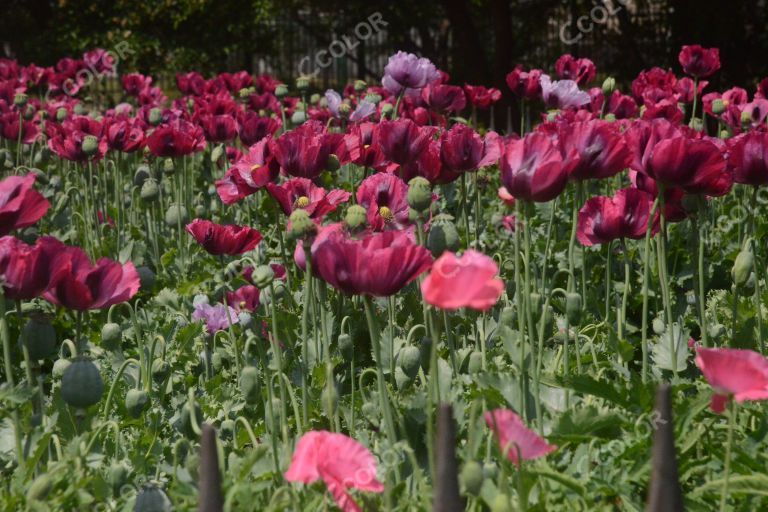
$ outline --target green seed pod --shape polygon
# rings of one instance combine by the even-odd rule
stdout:
[[[170,373],[170,366],[165,360],[158,358],[153,361],[151,370],[152,372],[153,379],[158,382],[162,382],[167,378]]]
[[[510,498],[506,494],[499,492],[495,497],[493,502],[490,508],[491,512],[512,512],[512,508],[510,502]]]
[[[152,178],[148,178],[150,179],[145,180],[141,188],[140,195],[141,199],[146,202],[149,203],[155,202],[159,198],[160,190],[159,186],[156,180]]]
[[[239,384],[240,390],[246,403],[251,404],[258,403],[261,395],[259,372],[257,368],[253,366],[247,366],[242,369],[239,380]]]
[[[352,205],[347,209],[344,221],[347,227],[352,231],[364,228],[367,223],[367,213],[364,207],[357,205]]]
[[[140,289],[148,291],[152,289],[154,286],[156,279],[155,273],[147,266],[140,266],[136,268],[136,270],[139,276],[140,282]]]
[[[167,158],[163,161],[163,165],[162,169],[164,174],[169,175],[169,176],[174,174],[175,172],[175,164],[172,158]]]
[[[381,114],[382,118],[387,118],[391,116],[394,110],[394,106],[390,103],[386,103],[381,106]]]
[[[321,399],[324,411],[327,417],[332,417],[336,411],[338,406],[338,393],[335,384],[331,383],[330,385],[325,385],[321,394]]]
[[[566,315],[570,325],[580,325],[582,314],[582,298],[580,294],[576,293],[566,293]]]
[[[291,123],[295,126],[297,126],[303,124],[306,120],[306,113],[302,110],[295,110],[291,117]]]
[[[432,195],[431,184],[423,177],[418,176],[411,179],[408,184],[407,200],[410,207],[419,212],[423,212],[429,208],[432,202]]]
[[[221,422],[219,431],[222,439],[227,440],[234,438],[235,428],[235,421],[230,419],[226,419]]]
[[[302,239],[314,235],[317,230],[317,226],[306,211],[302,209],[297,209],[292,212],[289,218],[291,225],[291,229],[290,234],[293,239]]]
[[[300,76],[296,78],[296,87],[299,91],[303,91],[308,89],[310,84],[310,77],[306,76]]]
[[[110,484],[115,495],[119,494],[122,487],[127,484],[129,471],[126,465],[122,463],[114,463],[110,465],[108,473],[108,483]]]
[[[251,278],[255,286],[261,289],[267,288],[273,281],[275,276],[274,271],[270,265],[261,265],[256,267],[252,273]]]
[[[152,177],[152,172],[148,165],[143,164],[138,166],[134,174],[133,181],[134,186],[142,186],[146,180]]]
[[[156,107],[151,109],[149,113],[148,120],[151,125],[155,126],[159,125],[162,121],[162,110]]]
[[[172,512],[172,504],[163,490],[152,483],[142,488],[136,498],[133,510],[133,512]]]
[[[84,154],[89,157],[95,155],[99,148],[99,141],[97,137],[92,135],[86,135],[83,139],[81,148]]]
[[[119,324],[112,322],[110,322],[105,324],[102,328],[101,333],[101,338],[102,344],[106,347],[116,347],[121,340],[122,332]]]
[[[459,235],[450,215],[444,214],[438,214],[432,221],[428,237],[427,245],[434,257],[437,258],[446,251],[455,252],[459,247],[460,240]]]
[[[483,464],[483,470],[482,468],[484,478],[487,479],[494,480],[498,473],[498,466],[493,462],[488,462]]]
[[[35,361],[46,359],[54,354],[56,350],[56,334],[55,330],[49,321],[44,316],[35,315],[30,318],[25,325],[22,332],[22,336],[23,342],[28,351],[31,360]]]
[[[53,487],[53,481],[49,474],[40,474],[32,483],[27,490],[26,497],[28,501],[44,501],[47,497]]]
[[[602,90],[603,94],[607,96],[611,95],[616,88],[616,80],[612,77],[607,77],[604,81],[602,85]]]
[[[511,306],[505,306],[501,311],[499,317],[499,324],[511,328],[515,327],[516,316],[515,309]]]
[[[62,378],[65,371],[71,365],[71,361],[69,359],[61,358],[55,361],[52,368],[52,376],[57,379]]]
[[[660,318],[654,318],[652,322],[652,326],[653,332],[657,335],[661,335],[665,332],[666,328],[665,322]]]
[[[481,464],[475,461],[468,461],[462,468],[459,477],[460,483],[465,493],[478,497],[484,478]]]
[[[136,418],[140,417],[149,404],[149,396],[147,392],[143,390],[132,388],[127,392],[125,400],[125,406],[128,413],[131,417]]]
[[[340,167],[340,162],[338,158],[335,154],[330,154],[328,158],[326,169],[327,170],[331,172],[336,172]]]
[[[350,335],[345,333],[343,333],[338,336],[337,342],[339,350],[344,358],[347,360],[351,360],[353,353],[353,348],[354,348],[352,339]]]
[[[365,101],[374,105],[378,105],[382,98],[380,95],[373,93],[367,93],[364,99]]]
[[[738,287],[743,287],[747,282],[751,273],[752,273],[754,265],[754,256],[751,250],[745,249],[739,252],[734,262],[732,269],[732,276],[734,284]]]
[[[165,213],[165,222],[167,226],[175,228],[181,225],[183,230],[189,219],[188,210],[182,205],[172,204]]]
[[[418,373],[421,363],[421,352],[417,347],[408,345],[404,347],[399,351],[397,359],[398,366],[403,370],[404,374],[411,379],[415,378]]]
[[[475,374],[479,373],[482,369],[482,352],[473,351],[469,356],[468,369],[469,374]]]
[[[712,112],[714,115],[718,116],[725,112],[726,108],[724,101],[722,99],[718,98],[713,101],[711,106]]]
[[[86,115],[87,112],[83,103],[78,103],[74,105],[73,109],[73,113],[76,115]]]
[[[274,93],[277,98],[280,99],[288,95],[288,89],[286,85],[284,84],[280,84],[276,86]]]
[[[78,357],[67,367],[62,376],[61,389],[61,395],[64,401],[69,405],[73,407],[85,409],[99,402],[102,396],[104,389],[104,383],[97,367],[93,362],[86,358],[82,357]]]
[[[65,107],[61,107],[56,110],[56,121],[60,123],[64,121],[68,116],[68,112],[66,108]]]
[[[25,107],[28,101],[28,97],[27,94],[23,93],[16,93],[13,100],[13,104],[18,107]]]

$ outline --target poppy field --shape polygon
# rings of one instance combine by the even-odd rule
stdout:
[[[631,83],[619,84],[587,59],[564,55],[549,69],[511,68],[505,90],[455,83],[429,60],[402,51],[391,56],[379,83],[356,81],[340,90],[319,90],[308,77],[286,84],[267,74],[176,72],[176,89],[163,90],[141,73],[118,73],[111,53],[98,49],[47,68],[0,58],[0,339],[0,509],[5,510],[183,511],[290,510],[390,511],[762,510],[768,507],[767,428],[763,400],[768,399],[766,236],[768,168],[768,79],[718,92],[708,83],[721,67],[718,49],[683,46],[676,69],[643,69]]]

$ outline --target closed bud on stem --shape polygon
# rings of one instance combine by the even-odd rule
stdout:
[[[98,150],[99,142],[97,137],[92,135],[87,135],[83,138],[82,145],[82,150],[85,155],[90,157],[94,155]]]
[[[293,211],[289,218],[290,224],[291,224],[290,233],[291,237],[295,239],[305,239],[315,234],[317,230],[317,226],[306,211],[302,209],[298,209]]]
[[[713,114],[718,115],[720,115],[725,112],[726,108],[725,102],[721,99],[715,99],[712,104],[712,110]]]
[[[286,85],[284,84],[278,84],[275,89],[274,94],[277,98],[281,99],[288,95],[288,89]]]
[[[28,96],[24,93],[15,93],[13,101],[14,105],[20,108],[25,106],[27,104],[28,100]]]
[[[367,213],[364,207],[357,205],[352,205],[347,209],[344,221],[347,227],[351,230],[356,230],[364,228],[367,223]]]
[[[602,90],[603,94],[607,96],[612,94],[616,87],[616,82],[613,77],[609,77],[604,80],[602,86]]]
[[[436,258],[446,251],[454,252],[458,249],[460,241],[458,232],[451,216],[446,214],[438,214],[432,221],[427,241],[427,246]]]
[[[154,126],[156,126],[162,122],[162,110],[156,107],[150,110],[149,117],[149,123]]]
[[[431,186],[428,180],[420,176],[412,178],[409,182],[409,186],[407,194],[407,200],[410,207],[419,212],[423,212],[428,209],[432,202],[432,195]]]
[[[734,262],[732,269],[732,277],[734,284],[738,287],[742,287],[747,284],[754,265],[754,255],[750,249],[743,249],[738,254]]]
[[[566,293],[566,313],[568,320],[571,325],[579,325],[581,321],[582,311],[582,298],[580,294],[576,293]]]
[[[274,271],[270,265],[261,265],[256,267],[252,273],[251,278],[254,283],[257,287],[261,289],[266,288],[273,282],[274,278]]]
[[[306,76],[301,76],[296,79],[296,88],[300,91],[304,91],[308,89],[310,84],[310,78]]]

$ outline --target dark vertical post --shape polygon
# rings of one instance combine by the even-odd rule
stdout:
[[[198,497],[198,512],[223,512],[223,498],[221,486],[221,475],[219,465],[218,453],[215,428],[207,424],[202,424],[202,430],[200,452],[199,482]]]
[[[682,495],[679,482],[674,440],[674,425],[672,420],[671,397],[671,386],[665,383],[659,386],[656,397],[656,414],[651,417],[653,432],[652,470],[646,510],[650,512],[678,512],[684,510]]]
[[[464,510],[464,505],[459,493],[458,476],[458,466],[455,453],[455,426],[453,418],[452,408],[451,404],[440,404],[437,415],[436,442],[435,450],[436,482],[434,482],[434,493],[433,512],[460,512]]]

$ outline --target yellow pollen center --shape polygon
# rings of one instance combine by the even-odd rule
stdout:
[[[364,149],[366,149],[370,148],[370,144],[364,144]]]
[[[261,164],[254,164],[251,168],[251,172],[254,172],[258,170],[261,166]]]
[[[390,221],[394,219],[394,215],[393,214],[389,208],[385,206],[383,206],[379,209],[379,213],[382,218],[386,221]]]
[[[730,100],[723,100],[723,105],[724,107],[728,107],[730,102],[728,101]]]
[[[245,308],[246,304],[246,302],[245,301],[241,301],[240,304],[240,308]]]
[[[305,196],[300,196],[296,201],[296,206],[299,208],[306,208],[310,203],[310,202],[309,198]]]

